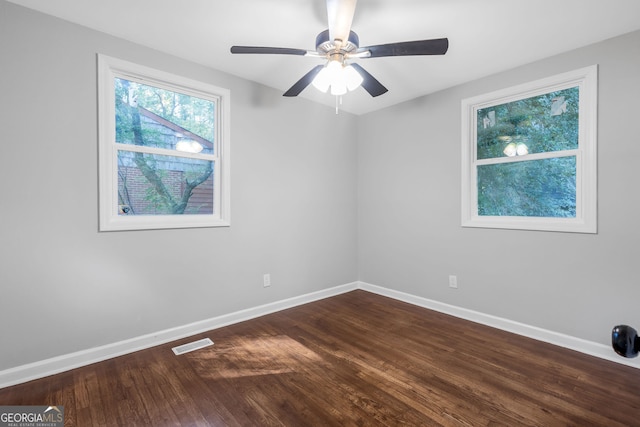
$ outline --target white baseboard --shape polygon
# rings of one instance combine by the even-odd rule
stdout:
[[[94,348],[68,354],[0,371],[0,388],[6,387],[45,377],[98,362],[230,325],[300,305],[330,297],[354,290],[360,289],[485,325],[528,337],[636,368],[640,368],[640,360],[626,359],[616,355],[608,346],[536,327],[428,299],[363,282],[351,283],[224,315]]]
[[[145,335],[98,347],[80,351],[0,371],[0,388],[18,384],[59,373],[155,346],[258,317],[358,289],[358,281],[348,284],[331,288],[244,310]]]
[[[358,282],[358,288],[364,290],[422,307],[488,326],[503,330],[555,345],[573,350],[610,361],[633,367],[640,368],[640,359],[628,359],[617,355],[610,346],[567,335],[483,313],[451,305],[363,282]]]

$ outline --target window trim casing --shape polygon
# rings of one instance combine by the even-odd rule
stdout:
[[[99,231],[112,231],[185,228],[220,227],[230,226],[230,91],[227,89],[102,54],[97,54],[98,82],[98,138],[99,172]],[[216,119],[214,160],[214,205],[216,209],[213,214],[175,215],[151,215],[129,216],[119,215],[117,211],[117,150],[131,150],[132,147],[120,146],[115,142],[115,78],[123,78],[198,97],[216,101]],[[212,160],[211,156],[192,154],[185,155],[179,152],[159,149],[148,150],[144,147],[138,147],[133,151],[150,152],[165,155]]]
[[[468,98],[462,100],[462,132],[461,227],[469,227],[588,233],[597,233],[597,113],[598,69],[597,64],[546,78]],[[578,148],[570,151],[526,155],[529,160],[576,155],[576,218],[570,218],[496,216],[478,216],[477,172],[478,168],[477,151],[477,110],[576,86],[579,86],[579,131]]]

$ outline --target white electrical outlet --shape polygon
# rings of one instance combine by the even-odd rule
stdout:
[[[458,287],[457,280],[457,276],[453,275],[449,275],[449,287],[457,289]]]
[[[271,281],[270,274],[264,274],[263,277],[263,287],[270,287],[271,285]]]

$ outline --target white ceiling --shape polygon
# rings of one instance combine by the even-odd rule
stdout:
[[[361,46],[413,40],[448,37],[451,46],[445,56],[385,57],[357,60],[389,90],[386,94],[372,98],[361,88],[344,96],[341,109],[357,114],[362,114],[582,46],[640,29],[640,0],[360,0],[357,5],[352,28],[359,36]],[[43,0],[8,0],[15,3],[272,87],[284,92],[321,60],[309,57],[270,55],[231,55],[228,49],[233,45],[252,45],[297,48],[315,50],[315,36],[327,27],[325,0]],[[300,96],[330,105],[336,104],[333,96],[320,93],[310,85]]]

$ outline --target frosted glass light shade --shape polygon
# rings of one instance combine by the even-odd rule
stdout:
[[[176,143],[175,150],[179,151],[191,153],[199,153],[203,150],[203,146],[196,141],[192,140],[182,140]]]
[[[350,65],[348,65],[343,69],[346,82],[347,89],[350,91],[354,90],[362,84],[363,80],[362,76]]]
[[[324,93],[328,90],[331,83],[329,77],[329,73],[326,66],[315,76],[312,82],[313,86],[320,91]]]
[[[503,151],[503,152],[506,156],[511,157],[515,156],[517,153],[517,148],[515,143],[512,142],[508,144]]]

